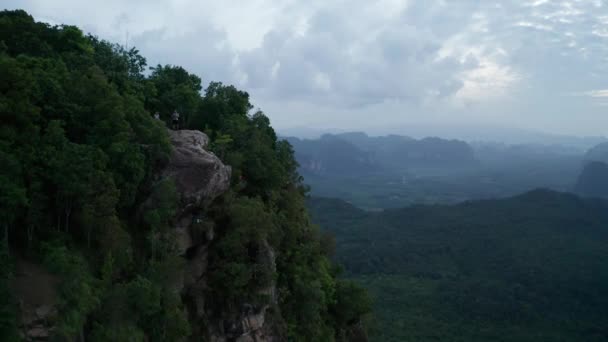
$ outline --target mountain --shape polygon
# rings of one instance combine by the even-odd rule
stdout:
[[[396,134],[420,139],[430,136],[436,136],[448,139],[456,139],[469,142],[482,141],[490,143],[499,142],[511,145],[544,145],[548,146],[555,145],[574,149],[581,153],[598,144],[606,142],[606,137],[600,136],[577,136],[549,133],[527,129],[489,124],[461,123],[417,123],[413,122],[408,124],[374,125],[369,125],[364,129],[368,135],[383,136]],[[326,129],[322,130],[302,127],[291,129],[284,129],[280,131],[282,135],[304,138],[316,138],[323,134],[333,134],[344,133],[345,129]]]
[[[341,198],[361,208],[376,210],[387,208],[397,208],[413,204],[455,204],[466,200],[508,197],[540,187],[561,191],[571,191],[575,180],[580,173],[583,153],[576,149],[554,145],[510,145],[502,143],[475,143],[470,145],[462,141],[433,138],[414,139],[406,136],[394,135],[373,137],[361,132],[350,132],[331,135],[327,134],[318,139],[307,139],[287,138],[294,148],[297,161],[313,196]]]
[[[464,142],[455,140],[446,140],[438,138],[426,138],[418,140],[407,137],[395,135],[376,137],[370,137],[360,131],[338,134],[325,134],[318,139],[300,139],[292,137],[285,138],[294,148],[297,160],[303,173],[328,177],[347,177],[368,175],[372,173],[385,172],[399,172],[409,169],[430,168],[435,169],[469,167],[476,164],[474,153],[472,148]]]
[[[330,341],[367,340],[363,317],[370,312],[370,299],[362,288],[340,276],[337,267],[331,263],[325,237],[311,223],[305,205],[306,189],[299,174],[291,145],[278,139],[267,116],[261,111],[249,114],[253,106],[247,92],[213,81],[203,92],[201,78],[176,65],[157,65],[147,72],[146,59],[136,51],[84,34],[76,27],[67,25],[53,26],[36,21],[24,11],[1,11],[0,16],[0,164],[0,217],[3,233],[0,239],[0,335],[2,341]],[[171,112],[179,110],[181,120],[172,123]]]
[[[592,197],[608,197],[608,164],[596,161],[593,161],[586,164],[582,172],[577,181],[575,188],[575,192],[583,196]]]
[[[595,146],[588,150],[585,155],[584,159],[588,162],[592,162],[594,161],[608,163],[608,143],[603,143]]]
[[[368,154],[353,144],[347,141],[332,135],[323,135],[320,139],[312,140],[292,138],[287,138],[287,141],[293,146],[296,159],[300,167],[301,172],[305,174],[333,177],[345,177],[359,175],[366,175],[379,169],[379,166],[373,163]]]
[[[433,137],[429,137],[418,140],[408,137],[396,135],[392,135],[376,137],[370,137],[360,131],[353,133],[346,133],[338,134],[335,136],[350,142],[371,155],[374,161],[386,168],[395,168],[400,169],[422,167],[458,167],[475,165],[475,157],[473,149],[466,142],[455,140],[449,140]]]
[[[582,170],[578,176],[574,190],[578,195],[589,197],[608,197],[608,143],[602,143],[593,147],[587,151],[583,158],[582,165]]]
[[[536,190],[512,198],[497,200],[472,201],[456,205],[415,206],[372,213],[361,210],[338,199],[311,198],[308,203],[314,222],[335,235],[336,243],[335,259],[344,266],[347,274],[366,286],[374,298],[377,323],[371,339],[377,341],[600,341],[608,339],[608,269],[604,263],[608,258],[608,202],[594,199],[582,199],[570,194],[541,190]]]

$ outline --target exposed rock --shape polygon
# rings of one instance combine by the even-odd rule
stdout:
[[[169,162],[160,174],[161,179],[173,179],[180,198],[180,202],[175,219],[175,231],[179,252],[187,260],[182,281],[175,286],[186,302],[192,322],[193,340],[203,339],[216,342],[236,341],[241,342],[267,342],[284,340],[273,336],[273,330],[269,328],[266,313],[270,305],[276,305],[275,287],[271,286],[259,292],[270,298],[270,304],[258,307],[243,302],[241,312],[210,312],[206,306],[208,258],[208,251],[215,238],[215,230],[213,222],[206,217],[205,213],[208,205],[217,197],[229,189],[230,185],[231,171],[230,167],[225,165],[212,153],[206,150],[209,139],[203,132],[189,130],[170,131],[170,136],[173,147]],[[274,250],[265,242],[260,261],[270,266],[273,272],[276,268]],[[205,322],[199,325],[194,322]]]
[[[50,306],[48,305],[44,305],[39,307],[35,310],[35,312],[39,319],[44,319],[48,318],[54,309]]]
[[[45,340],[49,338],[50,334],[49,329],[43,326],[37,326],[27,331],[27,337],[34,340],[41,340],[41,339]]]
[[[193,130],[180,130],[178,131],[170,131],[170,137],[173,148],[168,165],[162,172],[163,179],[169,177],[173,179],[182,202],[182,211],[187,211],[194,207],[203,207],[219,195],[227,191],[230,185],[231,168],[223,164],[217,156],[205,150],[209,141],[208,137],[202,132]]]
[[[59,282],[59,278],[53,275],[39,265],[26,260],[22,258],[17,258],[15,275],[11,282],[11,288],[15,297],[19,302],[21,318],[20,323],[21,334],[24,341],[47,341],[51,335],[57,315],[56,305],[58,301],[58,295],[56,288]]]

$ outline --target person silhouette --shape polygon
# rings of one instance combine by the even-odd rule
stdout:
[[[172,115],[172,125],[174,130],[178,130],[179,128],[179,120],[180,114],[176,111],[178,110],[174,110],[173,114]]]

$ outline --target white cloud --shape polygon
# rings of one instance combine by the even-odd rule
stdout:
[[[521,21],[515,24],[515,26],[522,27],[527,27],[539,30],[548,31],[553,31],[553,27],[552,26],[535,23],[531,22]]]
[[[500,65],[491,60],[482,60],[477,68],[462,74],[463,86],[454,96],[458,103],[469,103],[473,101],[482,101],[495,100],[508,95],[512,87],[514,87],[521,77],[508,66]]]
[[[584,95],[595,98],[608,98],[608,89],[602,89],[598,90],[594,90],[590,91],[584,93]]]
[[[608,44],[608,5],[602,0],[474,0],[462,1],[430,0],[426,1],[398,0],[365,1],[325,0],[298,1],[292,0],[211,1],[207,0],[115,0],[93,1],[61,0],[4,0],[6,8],[24,8],[40,20],[77,25],[104,38],[124,44],[128,31],[130,45],[137,45],[151,64],[162,63],[179,64],[203,77],[203,81],[218,80],[245,88],[278,125],[322,124],[330,121],[348,128],[365,128],[371,123],[389,125],[421,120],[452,121],[491,119],[498,123],[560,127],[567,131],[584,121],[575,116],[600,117],[597,103],[608,96]],[[596,132],[602,125],[608,127],[608,119],[579,129]],[[563,96],[574,93],[585,96]]]

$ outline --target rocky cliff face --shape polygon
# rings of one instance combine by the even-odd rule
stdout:
[[[223,164],[219,158],[205,149],[208,145],[209,139],[203,132],[191,130],[182,130],[178,131],[169,131],[173,149],[168,163],[161,173],[161,179],[171,179],[175,184],[179,197],[178,211],[174,220],[176,224],[176,233],[181,254],[185,256],[188,250],[197,246],[192,237],[192,228],[198,227],[203,220],[205,208],[217,197],[229,189],[231,172],[230,167]],[[213,232],[211,228],[206,234],[205,238],[211,241],[213,237]]]
[[[16,271],[11,285],[13,292],[19,300],[20,323],[21,338],[25,341],[47,341],[55,329],[54,327],[57,316],[56,306],[58,301],[58,295],[55,287],[59,283],[60,279],[49,272],[41,266],[22,259],[18,258],[15,267]]]
[[[164,179],[168,178],[173,180],[180,198],[178,210],[174,221],[179,251],[187,261],[182,280],[176,282],[176,291],[180,292],[188,308],[188,313],[192,323],[193,340],[203,339],[214,342],[236,341],[240,342],[257,341],[278,341],[267,322],[266,313],[268,306],[257,307],[244,302],[238,312],[210,312],[206,305],[208,257],[209,246],[214,242],[214,223],[205,216],[207,207],[214,199],[228,190],[230,185],[231,169],[225,165],[212,153],[207,151],[208,137],[200,131],[183,130],[169,132],[173,148],[169,162],[160,175]],[[266,243],[264,256],[271,265],[275,264],[274,250]],[[276,301],[275,290],[273,286],[264,290],[271,297],[271,303]],[[197,322],[205,322],[204,326]]]

